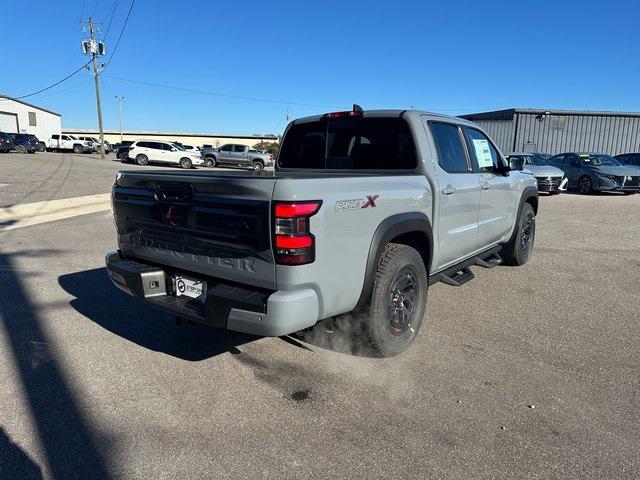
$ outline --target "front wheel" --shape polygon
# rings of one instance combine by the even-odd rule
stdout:
[[[588,176],[585,176],[581,177],[578,184],[579,192],[582,194],[587,195],[593,193],[593,183],[590,177]]]
[[[391,243],[385,247],[378,265],[367,317],[364,321],[369,343],[384,357],[394,356],[406,350],[416,338],[424,317],[427,301],[428,278],[425,266],[421,256],[414,248],[404,245]]]
[[[202,164],[206,167],[215,167],[216,165],[216,163],[215,158],[211,157],[207,157],[204,161],[204,164]]]
[[[264,165],[262,162],[258,161],[253,161],[252,164],[252,169],[257,172],[259,172],[263,170],[264,169]]]
[[[189,169],[192,168],[192,163],[190,159],[185,157],[184,157],[180,159],[180,166],[185,169]]]
[[[505,265],[519,266],[524,265],[528,260],[531,255],[535,238],[535,213],[531,203],[524,203],[514,231],[510,240],[501,253],[504,259]]]

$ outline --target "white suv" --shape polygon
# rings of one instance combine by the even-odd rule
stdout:
[[[152,140],[138,140],[129,147],[129,152],[128,157],[133,160],[139,165],[146,165],[150,163],[158,163],[175,164],[179,165],[183,168],[192,168],[197,165],[203,165],[204,161],[199,152],[193,152],[187,151],[179,145],[168,142],[164,142]]]

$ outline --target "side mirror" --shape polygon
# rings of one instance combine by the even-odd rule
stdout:
[[[522,171],[524,169],[525,163],[525,159],[522,157],[513,157],[509,159],[509,169],[512,170]]]
[[[172,153],[173,152],[177,151],[177,148],[173,147],[171,149]]]

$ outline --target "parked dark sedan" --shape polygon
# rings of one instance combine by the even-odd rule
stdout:
[[[569,152],[556,155],[549,160],[549,164],[557,167],[564,171],[569,183],[569,187],[577,188],[580,193],[589,194],[595,191],[620,191],[626,194],[632,194],[640,191],[640,168],[624,165],[610,155],[598,153],[585,153]]]
[[[10,133],[9,135],[11,136],[14,144],[14,149],[19,153],[35,153],[38,148],[38,144],[37,140],[35,136],[21,133]]]
[[[15,148],[15,146],[11,137],[10,134],[4,132],[0,132],[0,151],[4,153],[6,153]]]
[[[640,167],[640,153],[629,153],[625,154],[616,155],[614,158],[620,162],[625,165],[637,166]]]

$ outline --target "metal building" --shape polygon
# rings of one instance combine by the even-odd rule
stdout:
[[[519,151],[555,154],[570,151],[607,153],[613,155],[623,153],[640,152],[640,113],[624,112],[522,109],[507,109],[498,111],[470,114],[460,116],[476,123],[490,135],[504,153]]]
[[[26,133],[33,134],[40,140],[45,142],[50,139],[52,134],[60,134],[61,130],[61,115],[32,104],[0,95],[0,131],[11,133]]]

